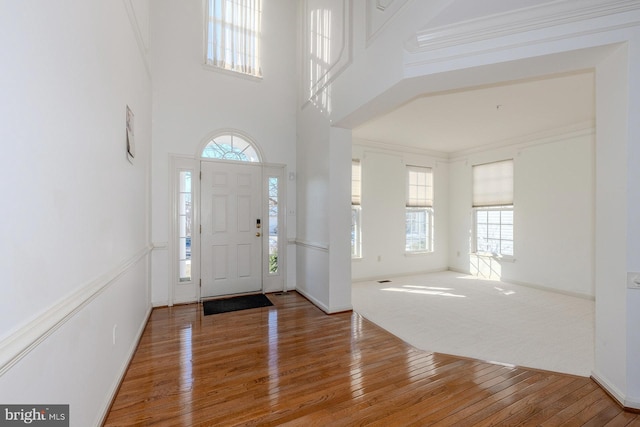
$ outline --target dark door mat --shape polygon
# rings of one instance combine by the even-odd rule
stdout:
[[[206,301],[203,303],[204,315],[216,314],[235,311],[261,307],[272,306],[272,302],[263,294],[259,294],[255,295],[249,295],[220,299]]]

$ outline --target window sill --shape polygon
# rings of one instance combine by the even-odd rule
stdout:
[[[472,253],[469,255],[472,255],[483,258],[491,258],[497,261],[511,263],[515,263],[516,259],[515,257],[511,256],[488,253]]]
[[[223,68],[213,65],[206,63],[202,64],[204,70],[225,74],[225,75],[237,77],[257,82],[263,82],[263,77],[231,70]]]

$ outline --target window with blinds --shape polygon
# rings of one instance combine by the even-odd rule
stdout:
[[[261,20],[262,0],[207,0],[206,43],[206,64],[222,69],[262,78],[260,41],[261,29]]]
[[[422,252],[429,252],[433,250],[432,240],[433,226],[433,176],[431,168],[412,166],[406,166],[406,194],[405,217],[405,251],[409,253]]]
[[[475,253],[505,256],[514,256],[514,212],[513,208],[514,192],[514,168],[513,159],[473,166],[473,197],[475,244]]]
[[[352,215],[351,238],[351,252],[352,258],[361,258],[362,255],[361,250],[362,245],[361,226],[361,187],[362,182],[361,173],[361,167],[360,160],[353,158],[352,163],[351,195],[352,203]]]

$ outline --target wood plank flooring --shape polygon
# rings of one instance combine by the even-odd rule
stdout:
[[[104,426],[213,426],[242,425],[339,426],[364,425],[387,426],[487,426],[491,425],[510,426],[640,426],[640,416],[626,412],[589,378],[494,364],[417,350],[353,312],[327,315],[296,293],[267,295],[275,306],[208,316],[203,316],[201,304],[154,309]]]

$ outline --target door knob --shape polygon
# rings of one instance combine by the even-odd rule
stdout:
[[[260,237],[261,235],[260,231],[259,233],[258,231],[256,234],[256,237]]]

